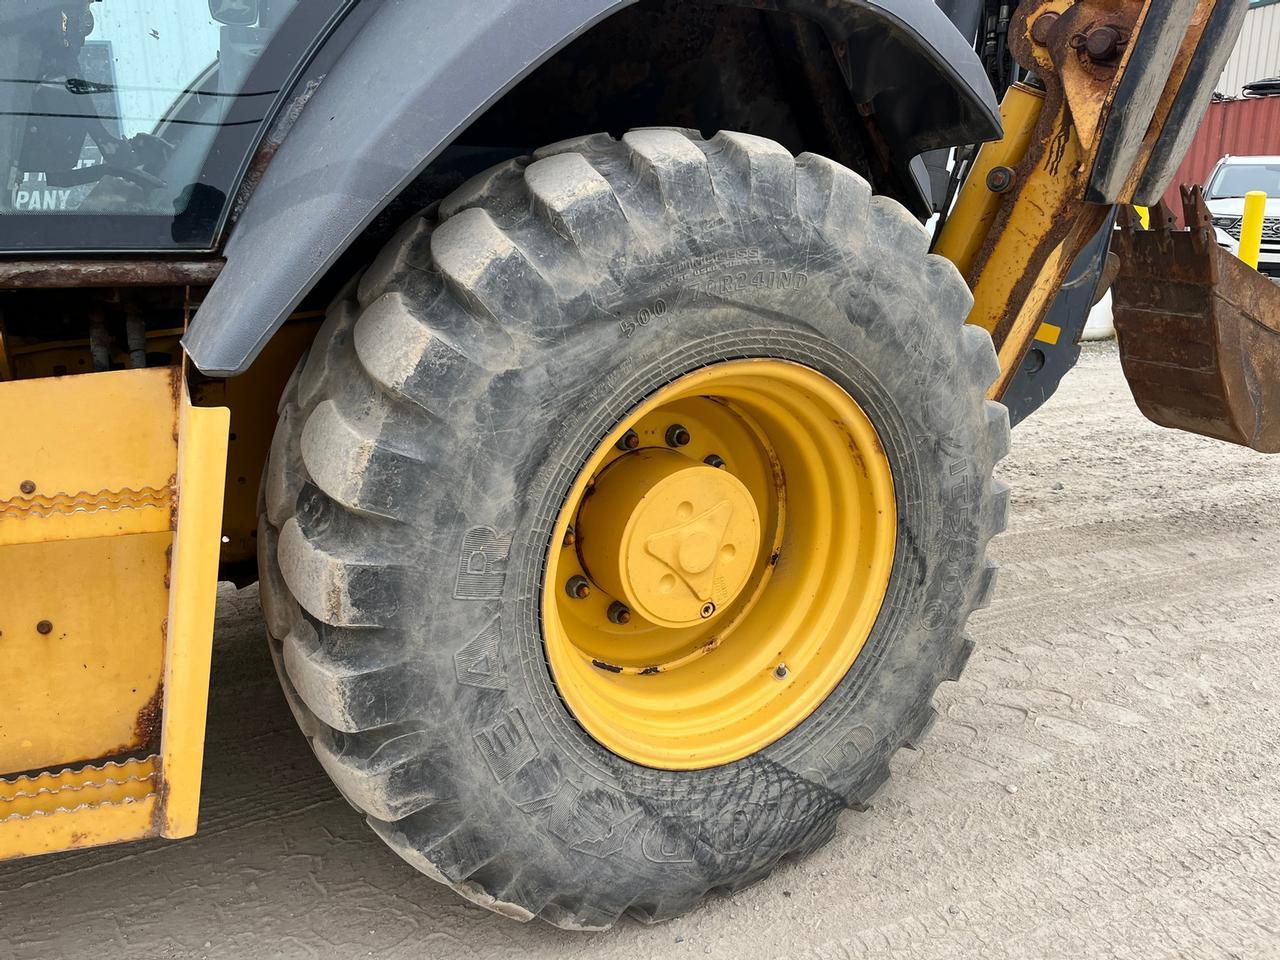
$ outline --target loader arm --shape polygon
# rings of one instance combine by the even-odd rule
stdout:
[[[1002,106],[1006,138],[981,148],[935,249],[955,262],[973,289],[975,304],[969,320],[991,332],[1000,359],[1000,374],[990,393],[1001,400],[1037,334],[1052,342],[1054,332],[1041,327],[1073,261],[1118,204],[1153,203],[1164,190],[1206,106],[1213,85],[1240,29],[1246,5],[1233,0],[1042,0],[1020,6],[1009,28],[1012,56],[1030,76],[1010,88]]]

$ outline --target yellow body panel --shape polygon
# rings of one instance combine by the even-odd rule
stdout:
[[[155,757],[123,764],[108,763],[63,773],[0,782],[0,861],[147,837],[155,834],[156,813],[160,800]]]
[[[228,410],[192,408],[180,369],[165,368],[0,383],[0,495],[0,637],[10,666],[0,674],[0,859],[153,835],[184,836],[194,831],[199,792],[227,441]]]
[[[161,748],[166,791],[161,834],[167,837],[185,837],[195,833],[198,813],[221,539],[222,508],[230,413],[226,408],[196,408],[184,403],[180,416],[178,482],[183,500],[190,508],[179,511],[173,553],[173,576],[168,611],[168,637],[164,676],[164,707]]]
[[[159,533],[17,545],[0,548],[0,632],[9,656],[0,677],[0,775],[115,756],[146,748],[155,735],[164,657],[164,628],[170,533]]]
[[[161,368],[25,381],[0,384],[0,428],[4,441],[4,455],[0,460],[0,518],[6,518],[5,507],[19,507],[48,498],[118,497],[144,490],[163,490],[173,485],[176,463],[177,394],[181,374],[175,369]]]

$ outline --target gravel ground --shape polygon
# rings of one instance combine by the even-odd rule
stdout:
[[[846,815],[837,838],[815,856],[730,900],[715,900],[682,920],[652,928],[629,922],[603,935],[568,934],[540,924],[520,926],[465,903],[391,856],[335,792],[297,734],[270,670],[255,589],[221,595],[201,832],[189,842],[137,844],[16,863],[0,869],[0,958],[401,958],[455,960],[715,956],[727,958],[976,957],[1057,958],[1280,957],[1280,460],[1148,425],[1133,407],[1112,346],[1091,346],[1056,398],[1014,435],[1014,452],[1000,470],[1014,490],[1012,526],[994,547],[1003,568],[996,601],[971,624],[979,645],[962,680],[939,692],[940,720],[920,752],[902,752],[872,812]]]

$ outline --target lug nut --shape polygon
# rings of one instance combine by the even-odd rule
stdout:
[[[631,612],[624,604],[618,601],[614,601],[609,607],[607,612],[607,616],[611,623],[620,625],[624,625],[630,622],[631,618]]]
[[[673,424],[666,431],[665,438],[667,445],[674,448],[684,447],[690,443],[691,439],[689,431],[683,426],[679,424]]]
[[[567,548],[575,545],[576,541],[576,533],[573,526],[569,526],[565,533],[563,541],[563,546]]]
[[[42,635],[47,635],[51,633],[53,629],[52,623],[48,620],[40,620],[36,626],[37,632]]]
[[[1009,166],[997,165],[988,172],[986,179],[987,186],[993,193],[1002,194],[1008,191],[1012,186],[1015,180],[1015,173]]]
[[[716,611],[716,605],[712,602],[708,602],[700,609],[701,617],[704,619],[710,618]]]
[[[779,663],[775,668],[773,672],[774,679],[783,680],[789,675],[789,670],[785,663]]]
[[[718,454],[711,454],[704,458],[704,463],[717,469],[725,468],[725,462]]]
[[[571,598],[579,600],[587,598],[590,594],[591,590],[589,581],[583,575],[575,575],[569,579],[566,585],[566,591]]]
[[[628,430],[618,441],[616,445],[619,450],[628,451],[637,449],[640,445],[640,436],[633,430]]]
[[[20,491],[25,495],[32,495],[36,490],[36,485],[33,481],[25,480],[20,483]]]

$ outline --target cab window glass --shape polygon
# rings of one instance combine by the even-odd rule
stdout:
[[[173,220],[172,241],[181,246],[209,240],[241,166],[278,99],[280,87],[308,45],[306,37],[282,44],[289,59],[274,71],[257,70],[259,61],[281,56],[276,36],[301,18],[313,32],[325,24],[316,11],[337,9],[337,2],[308,0],[309,13],[292,20],[298,0],[0,0],[0,213],[63,220],[89,215]],[[32,249],[44,246],[44,234],[57,235],[57,227],[29,223],[25,238]],[[3,216],[3,247],[13,249],[15,223]],[[111,233],[94,226],[96,245],[111,244]]]

